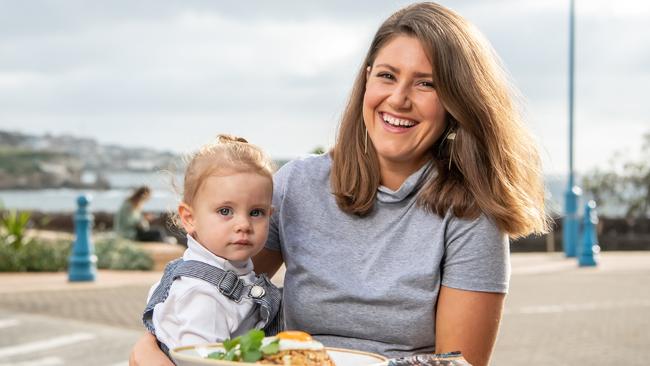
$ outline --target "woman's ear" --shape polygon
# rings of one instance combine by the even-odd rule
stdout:
[[[366,80],[367,82],[370,76],[371,68],[371,66],[367,66],[366,71]]]
[[[184,202],[181,202],[178,207],[178,213],[181,220],[181,223],[186,233],[193,235],[194,231],[194,224],[192,208]]]

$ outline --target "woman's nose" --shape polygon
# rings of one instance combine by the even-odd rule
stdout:
[[[391,107],[397,110],[402,110],[411,108],[410,92],[410,88],[408,84],[404,83],[400,83],[395,86],[387,100]]]

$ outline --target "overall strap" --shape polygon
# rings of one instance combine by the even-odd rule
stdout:
[[[258,275],[255,283],[260,286],[264,287],[267,290],[265,296],[252,300],[260,306],[260,315],[264,322],[263,330],[264,330],[266,336],[274,336],[279,332],[284,330],[284,321],[282,305],[282,289],[273,285],[265,274]]]
[[[176,279],[182,276],[197,278],[212,284],[226,297],[236,302],[241,301],[242,297],[258,298],[265,296],[265,291],[263,287],[257,286],[257,284],[247,285],[239,277],[234,271],[228,270],[227,271],[211,265],[198,261],[193,260],[183,261],[183,262],[175,268],[173,278]]]
[[[265,274],[257,275],[254,282],[248,285],[242,280],[238,276],[234,271],[221,269],[205,263],[193,260],[189,260],[181,263],[174,268],[174,279],[178,278],[182,276],[197,278],[212,284],[226,297],[236,302],[240,302],[242,298],[250,298],[259,308],[262,321],[262,326],[267,336],[275,335],[282,330],[284,324],[281,307],[282,291],[271,283]]]
[[[209,283],[216,287],[224,296],[237,303],[243,298],[250,298],[259,308],[262,321],[262,326],[267,336],[274,335],[283,328],[283,319],[281,307],[282,292],[270,282],[265,275],[258,275],[253,283],[247,285],[234,271],[227,271],[205,263],[193,260],[185,261],[180,258],[171,262],[166,267],[162,279],[150,298],[143,315],[143,322],[148,331],[155,334],[155,328],[152,321],[154,307],[167,299],[173,281],[181,277],[190,277],[200,279]]]
[[[153,310],[156,304],[163,302],[168,296],[171,285],[174,280],[173,274],[177,266],[179,266],[183,261],[181,257],[168,263],[165,268],[163,276],[160,281],[149,300],[145,308],[142,319],[145,326],[148,331],[155,334],[155,331],[152,319],[153,315]]]

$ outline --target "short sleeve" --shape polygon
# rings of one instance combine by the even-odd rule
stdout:
[[[509,239],[507,235],[498,229],[495,223],[485,215],[481,215],[477,219],[471,220],[452,218],[448,224],[445,236],[445,253],[442,265],[442,285],[453,288],[472,291],[507,293],[510,275],[509,244]]]
[[[294,162],[288,162],[279,169],[274,175],[273,180],[274,184],[273,191],[273,198],[272,203],[274,210],[270,220],[269,231],[268,238],[265,247],[270,250],[279,251],[281,250],[281,211],[285,194],[289,180],[289,177],[294,164]]]

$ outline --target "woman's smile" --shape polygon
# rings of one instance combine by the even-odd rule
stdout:
[[[384,121],[385,127],[388,131],[398,133],[402,133],[407,132],[407,130],[414,127],[418,125],[418,122],[411,119],[409,119],[385,112],[379,112],[379,117]]]

